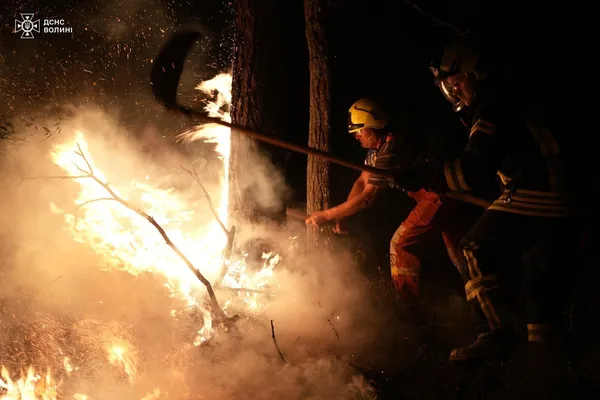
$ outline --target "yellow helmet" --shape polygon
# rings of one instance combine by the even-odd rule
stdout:
[[[389,114],[381,106],[371,99],[367,98],[363,98],[353,103],[349,110],[348,117],[348,132],[353,133],[364,128],[368,128],[381,129],[387,126],[390,121]]]

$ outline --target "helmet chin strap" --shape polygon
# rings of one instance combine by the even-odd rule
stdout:
[[[459,112],[460,111],[466,106],[464,102],[462,100],[460,101],[454,105],[453,104],[453,109],[455,112]]]

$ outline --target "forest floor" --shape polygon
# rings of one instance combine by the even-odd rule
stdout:
[[[458,363],[449,361],[448,356],[452,348],[467,345],[475,338],[469,322],[469,312],[464,300],[458,295],[452,295],[448,298],[439,300],[436,304],[424,304],[419,309],[381,304],[390,309],[390,318],[385,332],[381,332],[380,339],[364,356],[365,363],[372,363],[367,367],[363,367],[363,373],[376,388],[380,399],[560,399],[568,398],[585,399],[597,399],[600,395],[600,338],[597,324],[598,316],[591,315],[593,311],[579,321],[577,331],[565,328],[563,344],[549,355],[539,353],[539,348],[533,347],[526,342],[526,331],[516,332],[518,339],[513,349],[497,360],[477,363]]]
[[[360,234],[354,240],[354,252],[363,260],[359,261],[368,280],[375,307],[388,316],[386,327],[378,336],[378,342],[365,350],[359,363],[363,372],[376,388],[380,399],[558,399],[600,399],[600,296],[596,284],[600,278],[599,256],[592,243],[600,243],[597,232],[592,231],[588,244],[581,254],[581,270],[576,274],[566,265],[565,290],[570,290],[562,321],[562,342],[553,354],[554,362],[540,355],[526,341],[526,323],[521,316],[515,315],[515,347],[496,362],[464,364],[449,361],[448,356],[453,348],[469,345],[476,338],[460,277],[450,262],[441,241],[428,252],[429,259],[424,262],[421,275],[422,301],[420,307],[410,309],[394,299],[389,276],[389,239],[404,217],[401,212],[392,218],[389,214],[380,214],[395,208],[384,205],[356,223],[355,231]],[[516,298],[513,309],[518,313],[525,308]],[[390,204],[398,206],[399,199],[389,199]]]

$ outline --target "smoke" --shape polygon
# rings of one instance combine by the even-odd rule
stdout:
[[[362,288],[364,282],[349,255],[342,252],[304,254],[297,243],[300,232],[288,227],[252,226],[240,240],[258,237],[266,241],[266,249],[278,252],[282,260],[275,266],[276,285],[269,286],[257,298],[261,305],[257,310],[229,307],[226,311],[239,317],[233,329],[215,324],[212,338],[198,347],[193,343],[203,323],[202,306],[189,307],[185,299],[174,297],[164,285],[168,280],[159,273],[130,274],[119,270],[104,271],[99,268],[111,254],[100,254],[93,243],[74,241],[73,228],[60,212],[73,213],[81,184],[72,179],[48,179],[43,177],[66,175],[52,160],[52,151],[73,140],[77,131],[84,133],[88,155],[110,185],[123,194],[133,181],[146,183],[149,188],[160,189],[187,205],[181,213],[190,216],[186,228],[211,224],[215,220],[197,184],[179,167],[189,165],[189,149],[162,138],[156,131],[131,132],[121,126],[117,115],[108,115],[97,107],[67,108],[61,117],[37,120],[41,126],[60,126],[60,131],[49,136],[43,131],[26,135],[26,141],[1,142],[2,201],[0,212],[3,260],[0,269],[2,292],[0,361],[14,373],[31,365],[42,373],[49,365],[56,379],[63,379],[59,391],[65,399],[83,393],[91,399],[198,398],[330,399],[373,398],[373,389],[352,365],[353,355],[362,353],[375,339],[382,322]],[[254,153],[252,174],[244,176],[265,192],[256,201],[266,207],[280,201],[277,186],[286,182],[262,156]],[[204,165],[197,168],[200,178],[216,204],[220,201],[222,165],[213,165],[207,150]],[[89,205],[90,210],[118,206],[106,201]],[[271,320],[274,327],[276,340],[286,362],[281,359],[272,337]],[[132,195],[127,198],[136,206],[144,206],[144,200]],[[219,291],[219,299],[223,306],[230,293]],[[15,130],[25,129],[23,121],[14,120]],[[135,248],[141,255],[153,249]],[[146,197],[158,196],[159,191],[150,191]],[[172,202],[161,197],[167,209]],[[184,248],[194,259],[193,248]],[[206,291],[194,281],[200,294]],[[149,233],[159,235],[146,223]],[[206,272],[207,265],[196,266]],[[174,263],[171,268],[185,268]]]
[[[231,163],[237,171],[237,185],[231,188],[234,192],[233,199],[239,201],[241,212],[247,216],[252,216],[255,209],[267,214],[275,214],[284,206],[286,187],[285,179],[282,173],[274,167],[271,161],[260,150],[256,143],[240,136],[231,140],[236,140],[238,154],[233,153]]]

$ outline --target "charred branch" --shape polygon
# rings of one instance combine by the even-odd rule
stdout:
[[[340,339],[339,334],[337,330],[329,318],[327,320],[332,329],[335,334],[337,339],[339,340]]]
[[[270,321],[272,334],[272,339],[277,351],[279,356],[283,363],[287,363],[286,359],[285,359],[281,350],[277,342],[276,336],[275,333],[274,323],[273,320]]]

